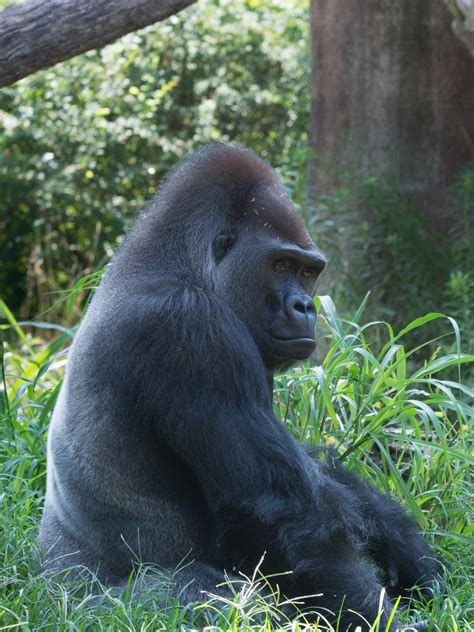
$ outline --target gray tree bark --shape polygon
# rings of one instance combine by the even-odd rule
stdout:
[[[312,0],[311,15],[313,58],[312,109],[310,140],[316,157],[323,155],[334,165],[348,164],[364,173],[378,174],[388,178],[409,195],[436,220],[443,212],[446,188],[463,165],[474,159],[474,61],[467,48],[452,31],[450,13],[442,1],[425,0]],[[323,163],[315,157],[310,170],[312,180],[321,191],[331,185],[331,178]]]
[[[8,85],[38,70],[48,67],[92,49],[99,48],[114,41],[124,35],[166,18],[193,4],[196,0],[27,0],[25,3],[8,6],[0,15],[0,87]]]

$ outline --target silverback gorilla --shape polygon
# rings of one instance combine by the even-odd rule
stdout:
[[[315,282],[326,264],[323,256],[313,244],[275,172],[262,159],[240,147],[213,143],[192,155],[177,167],[120,247],[93,298],[71,349],[65,380],[52,419],[48,443],[47,493],[39,541],[48,567],[61,570],[80,564],[112,586],[126,581],[137,559],[171,571],[185,558],[195,561],[174,576],[184,602],[202,598],[202,591],[218,592],[226,569],[252,570],[265,551],[263,573],[293,572],[275,579],[286,596],[314,595],[311,605],[337,614],[344,607],[339,629],[365,624],[355,611],[372,622],[377,614],[382,584],[393,596],[435,579],[437,567],[426,544],[399,506],[343,469],[331,455],[317,456],[293,438],[274,415],[272,405],[272,371],[309,356],[315,347]],[[387,598],[381,630],[392,608]]]

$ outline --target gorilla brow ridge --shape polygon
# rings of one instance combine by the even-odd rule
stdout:
[[[252,194],[256,187],[265,183],[279,185],[279,181],[270,166],[261,158],[237,145],[227,145],[220,143],[214,143],[197,151],[178,165],[166,178],[159,190],[154,202],[160,207],[164,204],[166,208],[159,208],[163,212],[172,213],[178,211],[178,215],[191,212],[202,197],[208,201],[210,194],[227,200],[231,197],[235,208],[244,204]]]

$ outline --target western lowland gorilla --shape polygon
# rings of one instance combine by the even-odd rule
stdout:
[[[39,542],[49,568],[64,570],[76,565],[85,567],[111,586],[125,582],[137,560],[173,571],[184,558],[194,561],[173,577],[184,602],[203,598],[203,591],[219,592],[226,571],[253,569],[264,553],[263,573],[293,572],[275,578],[285,596],[313,595],[311,606],[341,615],[340,629],[364,623],[353,610],[372,622],[377,614],[382,584],[396,596],[420,582],[426,585],[436,577],[436,564],[429,549],[410,520],[396,503],[355,478],[330,455],[320,458],[294,439],[274,414],[272,404],[272,372],[310,355],[315,346],[315,282],[325,266],[325,258],[312,242],[275,172],[265,161],[239,146],[212,144],[191,155],[176,168],[119,248],[95,293],[71,348],[65,379],[53,415],[48,442],[47,492]],[[386,623],[392,606],[386,599],[381,625]]]

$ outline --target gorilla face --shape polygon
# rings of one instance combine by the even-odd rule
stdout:
[[[285,192],[279,187],[271,186],[251,196],[242,209],[235,213],[231,226],[216,236],[211,247],[215,263],[215,288],[249,329],[257,345],[267,370],[309,357],[315,347],[316,310],[313,300],[317,280],[326,263],[325,257],[315,247]],[[246,288],[245,292],[237,293],[235,288]]]
[[[303,359],[309,356],[315,347],[316,310],[313,300],[317,278],[325,266],[325,259],[317,252],[307,252],[292,248],[279,248],[269,259],[266,264],[269,282],[266,294],[267,319],[269,326],[262,355],[284,360],[295,359]]]

